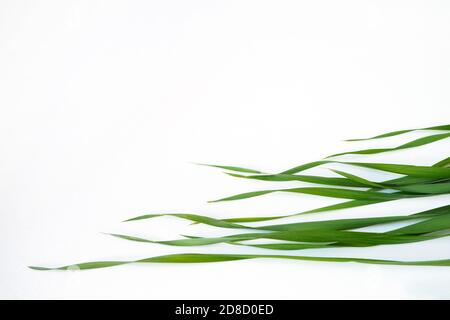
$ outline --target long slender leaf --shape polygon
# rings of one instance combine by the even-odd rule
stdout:
[[[347,162],[332,160],[319,160],[321,161],[316,161],[300,165],[281,172],[272,176],[279,175],[291,175],[325,164],[331,163],[356,164],[353,162]],[[202,165],[219,168],[225,169],[231,171],[247,173],[261,174],[268,175],[257,170],[246,168],[230,166],[226,166],[209,164],[202,164]],[[445,167],[450,165],[450,156],[432,165],[434,167]],[[409,177],[401,177],[391,181],[397,180],[401,181],[405,178]],[[271,181],[278,181],[276,180],[268,180]],[[416,181],[419,182],[425,182],[423,181]],[[388,165],[393,165],[391,164],[385,164]]]
[[[422,178],[427,178],[439,180],[440,179],[450,179],[450,168],[433,166],[419,166],[413,165],[393,164],[373,163],[351,162],[345,162],[348,164],[368,168],[394,173],[407,175],[410,176]]]
[[[248,222],[259,222],[273,220],[290,217],[303,215],[307,214],[320,213],[329,211],[346,209],[351,208],[384,202],[387,200],[351,200],[344,202],[340,203],[322,207],[297,213],[286,215],[272,216],[266,217],[262,216],[258,217],[243,217],[223,219],[224,221],[231,222],[241,223]]]
[[[104,268],[133,263],[199,263],[220,262],[241,260],[262,258],[277,259],[285,259],[305,261],[330,262],[349,262],[370,264],[385,265],[416,266],[450,266],[450,259],[436,260],[414,261],[385,260],[377,259],[354,258],[350,257],[324,257],[302,256],[281,255],[257,254],[212,254],[190,253],[175,254],[152,257],[144,259],[131,261],[103,261],[82,263],[53,268],[30,266],[31,269],[43,271],[54,270],[73,270],[77,269],[82,270]]]
[[[327,158],[340,156],[350,154],[374,154],[400,150],[405,149],[416,147],[432,143],[450,137],[450,133],[441,133],[443,134],[438,134],[417,139],[393,148],[383,148],[371,149],[359,150],[334,154],[327,157]]]
[[[440,231],[446,230],[450,230],[450,213],[444,215],[433,217],[424,221],[419,222],[408,226],[397,229],[389,232],[389,234],[401,235],[424,234]]]
[[[434,164],[433,166],[438,167],[446,167],[450,166],[450,157],[447,158],[442,160]]]
[[[266,181],[284,181],[282,182],[291,181],[298,181],[317,184],[329,185],[333,186],[356,187],[366,187],[366,184],[356,182],[349,179],[337,177],[328,177],[305,175],[277,174],[269,175],[255,175],[247,176],[239,174],[227,173],[229,175],[235,177],[248,179],[252,179]]]
[[[224,228],[237,229],[241,228],[244,229],[263,230],[274,231],[291,231],[314,230],[351,230],[370,226],[395,222],[412,220],[425,218],[429,218],[446,214],[450,214],[450,205],[439,207],[406,216],[396,216],[378,217],[364,218],[342,219],[319,221],[282,224],[269,225],[257,227],[252,227],[233,223],[225,222],[222,220],[195,214],[149,214],[130,219],[125,221],[131,221],[147,219],[164,216],[172,216],[194,222],[201,223],[212,226]]]
[[[164,216],[172,216],[192,221],[193,222],[200,223],[213,226],[224,228],[249,228],[244,226],[237,224],[201,215],[196,214],[182,213],[169,213],[167,214],[149,214],[143,215],[126,220],[125,222],[147,219]]]
[[[443,130],[447,131],[450,130],[450,125],[439,125],[441,126],[437,126],[422,128],[409,129],[403,130],[399,130],[386,133],[368,138],[351,139],[345,140],[348,141],[362,141],[371,140],[394,136],[414,131],[424,130],[422,131],[429,130]]]
[[[358,183],[364,184],[368,187],[384,189],[393,189],[410,193],[427,194],[442,194],[450,192],[450,183],[448,180],[444,180],[444,182],[436,183],[416,184],[403,186],[398,186],[392,185],[388,183],[379,183],[367,180],[363,178],[341,171],[337,170],[332,170],[335,172],[349,179]]]
[[[321,244],[334,243],[338,245],[355,247],[364,246],[371,246],[385,244],[396,244],[409,243],[430,240],[442,237],[443,235],[414,235],[404,234],[364,232],[341,230],[319,230],[283,231],[251,233],[238,234],[220,237],[188,237],[184,239],[168,240],[159,241],[126,235],[118,234],[111,234],[111,235],[122,239],[134,241],[175,246],[202,246],[221,243],[238,242],[259,239],[270,239],[299,242],[304,243]]]
[[[371,191],[349,190],[350,189],[330,188],[304,187],[306,188],[293,188],[285,189],[265,190],[243,193],[220,199],[211,201],[208,202],[214,202],[238,200],[246,199],[271,193],[278,192],[298,193],[314,195],[327,197],[360,200],[373,200],[375,201],[380,200],[385,201],[417,197],[417,195],[408,194],[397,192],[399,193],[383,193]]]
[[[210,164],[196,163],[199,165],[205,166],[218,168],[223,169],[230,171],[247,173],[260,174],[264,173],[262,172],[257,170],[241,167],[236,166],[232,166],[218,165]]]

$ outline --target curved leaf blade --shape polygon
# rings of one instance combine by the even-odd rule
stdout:
[[[31,269],[43,271],[54,270],[82,270],[102,268],[134,263],[199,263],[222,262],[239,260],[264,258],[275,259],[286,259],[304,261],[331,262],[339,262],[341,263],[348,262],[383,265],[418,266],[450,266],[450,259],[415,261],[388,260],[376,259],[359,258],[343,257],[328,257],[306,256],[277,255],[237,254],[212,254],[190,253],[175,254],[152,257],[144,259],[132,261],[110,261],[92,262],[76,264],[53,268],[37,267],[32,266]]]

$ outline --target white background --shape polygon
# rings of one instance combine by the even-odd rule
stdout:
[[[288,194],[277,194],[231,203],[209,204],[205,201],[245,191],[300,184],[270,184],[232,179],[215,169],[197,166],[190,162],[202,162],[247,166],[269,171],[281,170],[340,151],[376,146],[392,146],[428,134],[424,131],[368,143],[343,143],[343,139],[377,134],[392,130],[444,124],[450,119],[450,7],[449,1],[323,1],[209,1],[60,1],[0,1],[0,298],[139,298],[150,299],[245,298],[302,299],[329,298],[450,298],[450,268],[410,267],[262,260],[190,265],[134,265],[80,272],[40,272],[27,269],[27,265],[55,266],[91,260],[134,259],[175,252],[258,252],[262,251],[219,245],[197,248],[178,248],[130,242],[106,236],[100,232],[120,232],[156,239],[174,239],[180,234],[228,234],[227,230],[190,226],[187,221],[165,218],[125,224],[119,222],[135,215],[153,212],[193,212],[219,217],[285,214],[339,202],[334,199]],[[450,257],[450,238],[418,244],[329,251],[309,250],[290,254],[345,256],[402,259],[442,259]],[[405,214],[449,203],[449,195],[425,199],[399,202],[313,216],[304,219]],[[431,164],[449,155],[449,140],[418,149],[350,159],[404,163]],[[362,175],[380,180],[389,176],[357,170]],[[315,173],[329,174],[325,167]]]

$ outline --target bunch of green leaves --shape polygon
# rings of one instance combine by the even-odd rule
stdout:
[[[226,197],[212,202],[241,200],[277,192],[286,192],[345,199],[348,201],[332,205],[287,215],[219,219],[193,213],[170,213],[142,215],[125,221],[136,221],[165,216],[171,216],[210,226],[228,229],[240,232],[218,237],[202,237],[187,235],[180,239],[160,241],[120,234],[112,234],[112,236],[131,241],[162,244],[172,246],[203,246],[221,243],[237,246],[255,247],[270,250],[294,250],[351,247],[364,247],[401,244],[432,240],[450,235],[450,204],[440,207],[408,215],[399,215],[379,217],[344,219],[251,226],[251,222],[264,222],[295,216],[358,207],[403,199],[428,197],[450,193],[450,156],[430,166],[382,163],[353,162],[332,160],[336,157],[348,154],[375,154],[422,146],[450,137],[450,124],[433,127],[395,131],[364,139],[353,139],[349,141],[373,140],[394,136],[417,130],[432,131],[443,131],[405,143],[393,148],[364,149],[331,155],[321,160],[303,164],[279,173],[266,173],[253,169],[233,166],[213,165],[208,166],[224,169],[228,175],[241,179],[248,179],[273,182],[297,181],[323,185],[319,187],[302,187],[258,190]],[[333,262],[353,262],[375,264],[431,266],[450,266],[450,259],[426,261],[405,261],[336,257],[327,257],[269,254],[224,254],[188,253],[153,257],[134,261],[105,261],[84,263],[54,268],[30,267],[37,270],[94,269],[132,263],[184,263],[213,262],[262,258],[270,258]],[[302,172],[312,168],[333,163],[343,164],[347,166],[398,174],[403,177],[380,182],[369,180],[342,170],[331,170],[338,176],[330,177],[303,174]],[[359,229],[377,225],[387,225],[401,221],[410,222],[407,226],[395,228],[384,232],[368,232]],[[275,240],[279,242],[251,243],[252,240]]]

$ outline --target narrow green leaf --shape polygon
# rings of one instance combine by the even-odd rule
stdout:
[[[144,259],[132,261],[109,261],[82,263],[53,268],[37,267],[29,267],[35,270],[68,270],[81,269],[79,270],[102,268],[134,263],[199,263],[220,262],[240,260],[264,258],[275,259],[285,259],[305,261],[332,262],[349,262],[370,264],[387,265],[414,266],[450,266],[450,259],[436,260],[414,261],[385,260],[345,257],[323,257],[303,256],[255,254],[212,254],[190,253],[175,254],[152,257]]]
[[[424,128],[409,129],[403,130],[394,131],[375,136],[368,138],[350,139],[345,141],[361,141],[377,139],[381,138],[390,137],[414,131],[425,130],[450,130],[450,125],[442,125],[440,126],[436,126]]]
[[[289,169],[279,173],[279,175],[290,175],[298,173],[318,166],[329,163],[347,163],[345,162],[336,161],[330,160],[319,160],[321,161],[316,161],[300,165]],[[247,173],[264,174],[264,173],[257,170],[245,168],[230,166],[214,165],[204,164],[200,164],[202,165],[224,169],[231,171]],[[432,166],[439,167],[447,167],[450,163],[450,157],[442,160]],[[350,162],[346,164],[351,164]],[[400,178],[399,181],[403,178]]]
[[[316,161],[308,163],[301,165],[295,167],[282,172],[280,173],[283,174],[292,174],[304,171],[330,162],[331,161],[326,160],[322,160],[320,161]]]
[[[433,217],[427,220],[423,221],[404,227],[388,232],[390,233],[388,234],[403,235],[425,234],[445,230],[450,230],[450,209],[449,214]]]
[[[450,137],[450,133],[443,133],[441,134],[437,134],[430,136],[420,138],[401,145],[396,147],[390,148],[385,148],[369,149],[353,151],[334,154],[327,157],[327,158],[340,156],[350,154],[374,154],[386,152],[391,151],[395,151],[410,148],[416,147],[424,145],[444,139]]]
[[[157,214],[140,216],[138,220],[164,216],[172,216],[194,222],[201,223],[212,226],[224,228],[236,229],[240,228],[245,229],[276,231],[290,231],[313,230],[349,230],[361,228],[369,226],[401,221],[405,221],[424,218],[428,218],[450,213],[450,205],[448,205],[405,216],[396,216],[378,217],[364,218],[342,219],[319,221],[282,224],[269,225],[257,227],[251,227],[233,223],[226,222],[222,220],[195,214]],[[280,218],[278,217],[267,217],[270,218]],[[132,221],[136,219],[131,219],[127,221]],[[245,223],[250,221],[241,221]],[[244,220],[244,218],[240,218],[240,220]]]
[[[383,189],[393,189],[410,193],[427,194],[442,194],[450,192],[450,182],[446,181],[439,183],[413,184],[414,185],[398,186],[392,185],[385,183],[378,183],[370,181],[365,179],[342,171],[336,170],[331,170],[343,176],[348,178],[350,180],[364,184],[368,187]]]
[[[225,198],[216,200],[208,201],[210,203],[216,202],[223,201],[240,200],[250,198],[267,194],[279,191],[282,191],[280,190],[262,190],[260,191],[256,191],[239,194],[235,195]]]
[[[450,166],[450,157],[447,158],[442,160],[433,165],[433,166],[438,167],[446,167]]]
[[[341,246],[334,244],[314,244],[294,243],[290,242],[280,243],[276,243],[254,244],[245,244],[233,242],[229,244],[244,246],[247,247],[251,247],[264,249],[275,250],[298,250],[315,249],[336,248],[341,247]]]
[[[198,165],[202,165],[205,166],[218,168],[227,170],[231,171],[247,173],[262,174],[260,171],[252,169],[242,167],[232,166],[217,165],[209,164],[198,163]]]
[[[382,184],[370,181],[361,177],[342,171],[332,169],[330,170],[350,180],[365,186],[365,187],[378,188],[385,189],[389,189],[389,186],[382,185]]]
[[[267,181],[298,181],[317,184],[321,184],[334,186],[355,187],[365,187],[368,185],[361,183],[344,178],[334,177],[328,177],[305,175],[282,174],[262,175],[255,175],[247,176],[239,174],[226,173],[231,176],[240,178]]]
[[[424,184],[410,185],[412,186],[397,187],[396,189],[406,192],[416,193],[429,194],[435,194],[433,195],[450,193],[450,182],[444,182],[442,183]]]
[[[379,217],[365,218],[343,219],[308,222],[304,222],[283,224],[264,226],[254,228],[254,229],[276,231],[294,231],[317,230],[349,230],[394,222],[405,221],[419,219],[420,217],[411,215],[409,216],[397,216]]]
[[[348,164],[368,168],[389,172],[411,176],[415,177],[435,179],[450,179],[450,168],[443,167],[427,166],[404,165],[400,164],[394,164],[372,163],[350,162],[345,162]]]
[[[200,223],[213,226],[224,228],[249,228],[244,226],[229,222],[201,215],[194,214],[180,213],[169,213],[165,214],[149,214],[143,215],[133,218],[126,220],[125,222],[147,219],[164,216],[172,216],[192,221],[193,222]]]
[[[208,202],[214,202],[238,200],[246,199],[271,193],[278,192],[300,193],[327,197],[340,198],[359,200],[386,200],[384,201],[408,198],[417,197],[417,195],[406,194],[398,192],[399,193],[383,193],[371,191],[350,190],[348,189],[330,188],[307,187],[303,188],[291,188],[287,189],[265,190],[243,193],[220,199],[211,201]]]
[[[168,240],[158,241],[145,239],[132,236],[117,234],[110,235],[127,240],[175,246],[202,246],[221,243],[239,242],[243,241],[261,239],[271,239],[297,242],[315,244],[323,244],[333,243],[337,245],[355,247],[381,245],[382,244],[397,244],[417,242],[435,239],[445,235],[417,235],[384,233],[364,232],[341,230],[328,230],[316,229],[306,230],[284,231],[279,231],[263,233],[250,233],[238,234],[220,237],[193,237],[189,236],[184,239]]]
[[[384,202],[387,200],[376,200],[378,201],[370,200],[351,200],[344,202],[340,203],[322,207],[293,214],[265,217],[243,217],[224,219],[224,221],[231,222],[241,223],[248,222],[259,222],[273,220],[290,217],[308,214],[325,212],[335,210],[339,210],[374,204]]]

